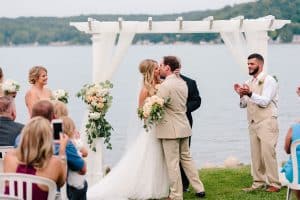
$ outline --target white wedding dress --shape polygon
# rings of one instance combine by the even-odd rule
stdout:
[[[92,200],[123,200],[132,199],[136,200],[157,199],[168,197],[169,193],[169,183],[167,170],[162,149],[161,142],[156,137],[153,129],[147,132],[143,129],[116,166],[112,169],[110,173],[90,188],[88,190],[87,195],[87,199]]]

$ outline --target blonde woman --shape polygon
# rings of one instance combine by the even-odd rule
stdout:
[[[92,200],[113,199],[161,199],[168,196],[169,192],[169,186],[167,170],[160,141],[156,138],[153,128],[147,132],[141,128],[139,135],[125,153],[119,162],[101,181],[90,188],[87,193],[87,198]],[[141,62],[138,69],[143,77],[143,86],[139,95],[139,106],[142,106],[147,97],[155,94],[156,90],[155,86],[160,83],[159,74],[159,67],[157,62],[153,60],[147,59]]]
[[[146,59],[141,62],[139,66],[139,70],[143,77],[143,86],[140,92],[139,99],[139,107],[142,107],[144,103],[144,100],[149,96],[151,96],[155,94],[157,89],[156,87],[159,83],[160,85],[160,80],[159,67],[157,62],[153,60],[149,59]]]
[[[56,118],[60,118],[66,116],[68,116],[68,110],[66,104],[62,102],[57,100],[53,100],[52,103],[53,103],[54,111],[54,115]]]
[[[18,148],[7,153],[4,158],[4,172],[11,173],[21,173],[34,175],[44,177],[53,180],[57,184],[58,189],[64,184],[66,180],[67,170],[67,166],[65,153],[65,149],[67,144],[68,138],[66,135],[62,134],[61,133],[60,142],[59,156],[53,156],[53,138],[52,129],[50,124],[48,120],[41,117],[33,117],[29,122],[23,129],[21,135],[21,140],[20,144]],[[46,200],[48,195],[47,187],[40,185],[34,185],[32,189],[33,196],[33,200]]]
[[[35,66],[30,69],[29,74],[29,83],[32,84],[31,88],[28,90],[25,96],[25,102],[28,109],[28,111],[31,117],[31,112],[33,104],[42,99],[50,100],[52,94],[50,89],[45,87],[47,84],[48,79],[47,70],[45,67],[41,66]]]

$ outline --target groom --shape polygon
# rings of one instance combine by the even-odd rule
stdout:
[[[160,65],[160,75],[165,78],[165,79],[158,89],[157,96],[164,98],[171,98],[170,106],[167,106],[163,121],[156,126],[156,134],[157,138],[161,139],[170,181],[170,192],[169,199],[176,200],[183,200],[183,190],[179,164],[180,162],[192,186],[196,192],[196,196],[201,198],[205,196],[204,188],[202,183],[199,178],[197,170],[190,154],[189,145],[189,136],[191,136],[191,129],[186,114],[186,105],[188,90],[186,83],[182,79],[177,77],[173,72],[180,67],[179,60],[173,56],[165,56]]]

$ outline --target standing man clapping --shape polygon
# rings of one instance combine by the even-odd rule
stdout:
[[[246,84],[241,85],[236,83],[234,86],[235,91],[240,95],[240,108],[247,108],[247,114],[249,126],[249,130],[250,144],[253,174],[253,183],[251,187],[242,189],[247,192],[248,192],[263,188],[268,184],[266,191],[271,192],[278,192],[281,187],[278,174],[278,167],[275,148],[276,148],[279,133],[277,120],[278,112],[277,114],[278,104],[278,83],[272,76],[268,75],[263,72],[264,58],[259,54],[251,54],[248,58],[248,63],[249,75],[253,77],[246,82]]]

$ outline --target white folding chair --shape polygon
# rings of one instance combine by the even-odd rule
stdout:
[[[288,183],[287,186],[288,186],[287,191],[287,193],[286,200],[290,200],[291,198],[291,191],[294,190],[300,190],[300,186],[298,178],[298,166],[296,150],[297,148],[300,144],[300,139],[296,140],[291,144],[291,155],[293,171],[293,179],[292,183]]]
[[[48,187],[48,200],[55,200],[56,191],[56,186],[55,182],[47,178],[42,177],[38,176],[25,174],[17,173],[0,173],[0,182],[2,187],[0,189],[0,194],[4,196],[5,187],[8,187],[9,194],[8,197],[15,197],[21,199],[23,199],[23,193],[24,195],[23,187],[23,183],[25,183],[26,187],[26,199],[30,200],[34,194],[32,192],[32,185],[35,184],[39,184],[44,185]],[[17,196],[15,193],[15,184],[17,184]]]

